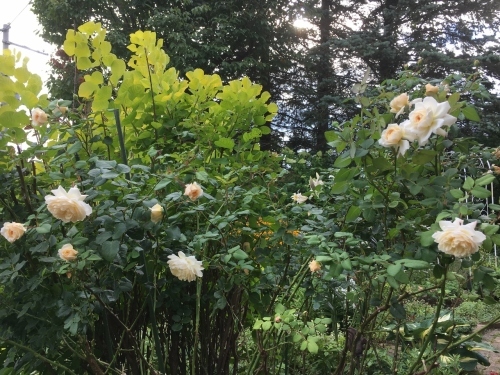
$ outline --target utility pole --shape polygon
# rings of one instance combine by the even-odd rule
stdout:
[[[12,25],[8,24],[4,24],[2,29],[0,29],[3,33],[2,43],[3,45],[3,50],[8,49],[10,45],[16,46],[22,48],[44,55],[48,56],[48,53],[42,52],[44,51],[39,51],[26,46],[11,42],[9,39],[9,31]]]
[[[8,49],[9,47],[10,42],[9,41],[9,29],[11,28],[10,24],[4,24],[2,29],[1,30],[3,33],[2,44],[3,42],[3,50]]]

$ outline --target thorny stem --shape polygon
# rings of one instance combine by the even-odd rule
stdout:
[[[288,297],[284,298],[284,302],[289,303],[293,298],[296,292],[298,291],[301,284],[307,274],[308,265],[312,258],[312,255],[302,265],[300,269],[295,276],[290,284],[290,291],[294,286],[295,288]],[[258,361],[261,355],[261,351],[265,351],[262,349],[260,350],[256,350],[251,360],[250,365],[246,373],[249,374],[254,374]],[[268,341],[269,341],[271,332],[273,330],[268,330],[263,333],[264,337],[263,342],[263,348],[265,348]],[[282,331],[278,338],[278,341],[281,337]]]

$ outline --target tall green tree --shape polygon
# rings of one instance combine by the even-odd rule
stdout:
[[[345,99],[353,96],[351,89],[355,83],[360,82],[368,67],[372,70],[368,83],[375,84],[394,77],[405,68],[417,70],[435,84],[436,80],[455,73],[476,74],[475,64],[481,66],[485,86],[490,89],[500,77],[498,32],[500,28],[499,3],[494,0],[463,1],[357,0],[338,1],[330,0],[251,0],[243,2],[235,0],[206,1],[198,0],[123,1],[69,0],[34,0],[33,9],[43,26],[42,37],[56,44],[61,44],[68,29],[91,19],[100,22],[110,31],[109,36],[119,57],[129,54],[125,47],[128,35],[138,29],[153,29],[164,41],[164,48],[171,57],[172,64],[182,73],[198,67],[209,73],[218,73],[225,81],[246,75],[262,85],[280,105],[280,114],[274,122],[274,129],[281,132],[281,139],[294,149],[323,150],[328,148],[324,134],[336,122],[341,123],[358,111],[358,102]],[[489,105],[480,110],[495,124],[496,114],[490,110],[496,107],[497,98],[492,97]],[[263,148],[276,148],[276,142],[267,135],[262,138]],[[305,29],[294,28],[294,22],[301,17],[312,25]],[[494,127],[488,127],[487,134],[496,131]]]
[[[309,83],[296,81],[297,107],[292,128],[292,144],[295,149],[306,148],[316,151],[328,149],[323,135],[325,130],[331,129],[334,122],[340,123],[353,116],[353,111],[359,111],[357,101],[345,99],[355,95],[350,89],[362,80],[368,68],[373,72],[368,78],[368,83],[377,84],[392,78],[405,69],[414,69],[435,85],[447,76],[458,73],[477,75],[477,65],[481,66],[483,85],[488,89],[493,89],[495,81],[499,79],[499,45],[500,2],[492,0],[484,0],[473,2],[456,1],[364,0],[352,0],[340,2],[331,0],[301,1],[303,12],[301,16],[310,22],[311,26],[305,38],[307,47],[304,51],[301,67],[303,74],[298,77],[308,77]],[[492,111],[498,101],[496,97],[485,93],[484,106],[476,99],[469,98],[480,108],[481,113],[491,124],[491,117],[497,118],[497,114]],[[497,130],[490,126],[479,132],[471,130],[477,126],[462,122],[461,127],[468,134],[480,134],[487,140]],[[310,138],[301,142],[300,138],[305,135]]]
[[[283,72],[288,72],[293,64],[293,55],[297,38],[293,25],[295,10],[293,3],[287,0],[252,0],[243,2],[234,0],[216,1],[191,1],[187,0],[133,1],[60,0],[56,1],[34,0],[33,8],[43,28],[42,35],[45,39],[55,44],[61,45],[68,29],[87,21],[92,20],[99,22],[109,31],[109,40],[117,47],[113,52],[120,57],[126,57],[129,53],[126,48],[128,35],[137,30],[153,30],[164,40],[164,48],[171,58],[171,64],[182,74],[196,68],[201,68],[207,73],[218,73],[225,81],[246,76],[262,85],[265,91],[270,92],[274,100],[279,99],[281,91],[278,87],[287,79]],[[273,148],[273,141],[269,135],[264,135],[261,144],[264,148]]]

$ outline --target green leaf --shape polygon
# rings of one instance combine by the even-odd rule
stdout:
[[[468,176],[465,180],[463,186],[464,189],[467,190],[471,190],[474,186],[474,179]]]
[[[348,271],[352,270],[352,264],[349,258],[342,260],[341,263],[342,268]]]
[[[361,213],[361,208],[357,206],[351,206],[348,211],[345,217],[345,222],[348,223],[353,222],[360,217]]]
[[[82,147],[82,145],[80,141],[78,141],[73,144],[67,149],[68,154],[73,154],[78,152]]]
[[[118,241],[106,241],[104,242],[103,242],[99,252],[103,259],[109,262],[112,262],[115,258],[119,251],[120,246],[120,242]]]
[[[460,98],[460,94],[458,92],[454,92],[448,99],[448,101],[450,105],[450,107],[452,107],[457,103]]]
[[[120,79],[123,75],[126,69],[126,65],[124,61],[120,59],[117,59],[112,62],[111,66],[111,70],[112,74],[110,78],[110,82],[115,86],[117,85]]]
[[[467,106],[462,109],[462,112],[466,119],[467,119],[471,121],[479,122],[481,121],[479,116],[476,110],[473,106]]]
[[[400,272],[402,268],[402,264],[400,263],[396,263],[398,264],[393,264],[389,265],[387,269],[387,273],[391,276],[394,277]]]
[[[239,260],[243,260],[248,258],[248,254],[247,254],[241,249],[237,249],[236,251],[232,253],[232,255],[235,259]]]
[[[309,352],[313,354],[317,354],[319,349],[318,345],[313,341],[307,341],[307,348]]]
[[[94,93],[98,88],[98,85],[95,84],[91,82],[83,82],[79,87],[78,94],[80,97],[85,98],[91,98]]]
[[[300,348],[300,350],[304,351],[307,347],[308,343],[308,341],[306,340],[302,342]]]
[[[164,178],[155,186],[154,190],[156,191],[162,189],[168,185],[172,180],[169,178]]]
[[[342,194],[346,192],[350,185],[351,185],[349,181],[341,181],[333,184],[331,188],[331,193],[334,194]]]
[[[395,289],[399,289],[399,284],[394,277],[390,276],[388,276],[387,279],[388,284],[393,288]]]
[[[417,152],[413,155],[412,160],[415,164],[422,165],[434,160],[434,159],[437,154],[437,152],[433,150],[428,150],[422,149]]]
[[[282,315],[285,311],[286,310],[285,306],[280,303],[278,303],[275,307],[274,312],[275,310],[275,314],[280,315]]]
[[[77,58],[77,68],[80,70],[86,70],[91,68],[93,64],[89,58],[85,56],[82,56]],[[78,47],[75,50],[75,55],[81,54],[85,54],[90,50],[84,48],[80,48],[80,46],[76,46]]]
[[[331,142],[337,140],[338,137],[336,132],[332,130],[328,131],[327,131],[324,133],[326,141],[329,142]]]
[[[235,144],[233,140],[229,138],[221,138],[213,143],[219,147],[231,150],[234,148]]]
[[[394,303],[396,304],[391,305],[389,309],[390,312],[393,317],[398,320],[404,320],[406,317],[406,312],[403,305],[402,305],[398,303]]]
[[[462,190],[460,189],[452,189],[451,188],[450,193],[455,199],[459,199],[464,197],[464,194]]]
[[[428,269],[430,265],[428,262],[422,260],[408,259],[402,259],[404,260],[400,260],[400,261],[404,266],[408,268],[421,270]]]
[[[50,232],[51,230],[51,225],[46,223],[45,223],[36,228],[36,231],[41,234],[45,234]]]
[[[267,321],[262,323],[262,328],[264,331],[268,331],[271,327],[272,326],[272,322],[271,321]]]
[[[489,173],[482,176],[475,181],[475,185],[478,186],[482,186],[487,185],[491,183],[496,179],[494,175],[490,173]]]
[[[488,190],[480,186],[476,186],[471,190],[471,194],[478,198],[488,198],[491,196],[491,192]]]
[[[434,238],[432,238],[432,234],[433,235],[435,231],[431,230],[429,231],[421,232],[420,235],[420,241],[422,246],[430,246],[435,243]]]
[[[350,165],[351,161],[351,159],[349,155],[347,154],[343,154],[336,159],[333,166],[335,168],[344,168]]]

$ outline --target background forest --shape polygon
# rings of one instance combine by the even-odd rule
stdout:
[[[487,91],[493,91],[477,105],[481,114],[481,126],[472,122],[460,122],[461,135],[473,136],[485,145],[498,146],[498,119],[494,109],[498,107],[498,89],[493,89],[500,78],[499,35],[499,6],[496,0],[463,1],[397,0],[377,1],[359,0],[285,1],[281,0],[229,1],[113,1],[75,0],[55,1],[33,0],[33,9],[43,27],[42,35],[47,41],[62,46],[67,30],[90,20],[100,22],[108,31],[116,56],[127,58],[130,52],[126,48],[129,34],[138,30],[151,30],[164,40],[164,48],[171,58],[171,64],[182,74],[197,67],[209,74],[216,73],[225,81],[247,76],[271,94],[271,99],[279,105],[279,114],[272,124],[273,133],[260,141],[265,148],[277,151],[285,145],[294,150],[326,151],[327,147],[324,132],[349,119],[357,112],[357,104],[353,99],[352,86],[362,81],[365,72],[370,69],[366,82],[374,85],[395,77],[404,69],[410,69],[435,84],[452,74],[478,74]],[[62,54],[53,61],[54,75],[49,84],[53,98],[67,98],[76,91],[82,75]]]
[[[5,50],[0,57],[0,235],[0,374],[156,374],[189,375],[262,374],[368,374],[447,375],[479,371],[490,365],[487,354],[496,350],[480,337],[499,321],[500,273],[497,262],[499,204],[496,189],[500,172],[499,49],[500,11],[498,1],[331,1],[149,1],[33,0],[32,5],[43,27],[42,36],[61,48],[52,59],[52,75],[47,83],[29,71],[20,53]]]

